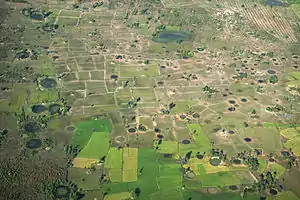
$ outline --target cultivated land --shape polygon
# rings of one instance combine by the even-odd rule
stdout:
[[[1,83],[0,98],[0,192],[4,199],[26,199],[147,200],[186,200],[203,199],[212,200],[265,199],[296,200],[300,198],[299,186],[300,125],[300,2],[296,0],[281,1],[245,0],[140,0],[76,1],[50,0],[17,0],[0,3],[0,79]]]

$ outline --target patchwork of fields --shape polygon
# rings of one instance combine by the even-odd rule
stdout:
[[[57,163],[57,168],[64,172],[57,172],[54,183],[50,175],[37,184],[48,184],[47,199],[126,200],[130,199],[145,200],[192,200],[196,199],[215,200],[249,200],[262,199],[299,200],[300,194],[296,185],[299,172],[300,140],[300,36],[299,32],[300,6],[298,0],[280,1],[242,0],[176,0],[142,1],[123,0],[111,1],[85,1],[29,0],[25,2],[6,1],[11,8],[11,18],[5,19],[3,27],[16,24],[12,33],[23,32],[18,41],[0,42],[2,47],[8,48],[7,58],[1,62],[0,115],[11,114],[17,122],[16,132],[21,134],[9,141],[18,141],[7,146],[19,145],[20,152],[28,159],[47,156]],[[6,141],[7,129],[0,129],[0,142]],[[6,47],[15,42],[21,47]]]

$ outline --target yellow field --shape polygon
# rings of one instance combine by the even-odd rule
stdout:
[[[122,175],[123,182],[132,182],[137,181],[137,170],[135,169],[131,169],[133,170],[129,170],[123,171],[123,177]]]
[[[123,153],[123,171],[135,169],[137,169],[137,163],[138,153],[138,149],[136,148],[124,148]]]
[[[122,182],[122,169],[109,169],[109,177],[111,182]]]
[[[201,169],[200,171],[198,165],[202,164],[205,170],[205,173],[208,174],[220,172],[229,171],[230,169],[226,166],[212,166],[209,161],[209,158],[204,158],[201,160],[200,160],[196,158],[191,158],[189,164],[190,167],[196,175],[200,175],[201,173]],[[204,173],[203,170],[202,173]]]
[[[292,9],[298,17],[300,20],[300,5],[298,4],[292,4],[291,7]]]
[[[122,193],[110,194],[103,199],[105,200],[124,200],[129,199],[131,195],[130,194],[129,192],[120,192]]]
[[[207,174],[209,174],[221,172],[229,171],[229,168],[226,166],[213,166],[209,163],[205,163],[207,164],[204,164],[205,169]]]
[[[295,138],[295,137],[300,135],[298,128],[299,129],[297,126],[298,129],[293,128],[289,128],[281,130],[280,133],[281,135],[288,139],[292,139]]]
[[[89,158],[80,158],[76,157],[73,161],[73,167],[80,168],[87,168],[91,167],[91,165],[96,163],[100,160],[99,159]]]
[[[137,180],[137,171],[138,165],[137,161],[138,157],[138,149],[136,148],[124,148],[123,153],[123,173],[122,178],[123,182],[132,182]]]

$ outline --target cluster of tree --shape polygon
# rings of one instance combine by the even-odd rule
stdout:
[[[1,130],[0,133],[0,147],[2,143],[6,140],[8,132],[8,130],[4,129],[5,130]]]
[[[160,33],[162,32],[166,29],[166,25],[158,25],[160,26],[156,27],[155,31],[152,35],[153,37],[157,37],[159,34]]]
[[[179,55],[180,55],[181,58],[185,59],[194,57],[194,52],[189,50],[181,50]]]
[[[93,4],[93,8],[101,7],[104,3],[103,1],[98,1]]]
[[[49,182],[44,186],[44,190],[46,198],[47,199],[61,199],[70,200],[68,199],[77,200],[81,199],[85,196],[84,195],[81,189],[79,189],[77,185],[73,183],[66,180],[58,180],[50,182]]]
[[[75,146],[71,144],[70,145],[66,145],[64,149],[66,154],[67,154],[67,156],[71,159],[75,158],[81,150],[79,146],[77,146],[79,145]]]
[[[161,110],[163,114],[170,114],[172,108],[173,109],[176,105],[176,104],[172,102],[172,103],[169,104],[168,107]]]
[[[212,96],[216,91],[216,90],[212,88],[207,85],[203,88],[203,91],[206,95],[207,93],[207,95],[210,99]]]
[[[257,157],[257,155],[259,155],[262,153],[258,150],[253,153],[252,151],[248,151],[238,152],[235,156],[231,157],[230,163],[231,161],[231,163],[235,161],[236,160],[241,160],[241,162],[247,164],[249,168],[249,169],[254,170],[258,170],[259,164]]]
[[[136,104],[142,99],[139,97],[137,98],[132,100],[128,102],[129,109],[130,108],[134,108],[138,105]]]
[[[211,152],[212,156],[215,156],[219,158],[220,160],[225,161],[227,160],[227,155],[222,149],[216,148],[217,149],[213,148],[212,147]]]
[[[272,75],[269,79],[269,82],[273,84],[277,83],[279,79],[278,78],[276,75]]]
[[[277,104],[276,105],[271,107],[267,107],[266,110],[270,112],[277,112],[286,111],[286,108],[284,106]]]

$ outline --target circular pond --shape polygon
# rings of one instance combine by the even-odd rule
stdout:
[[[55,188],[54,194],[53,194],[55,198],[67,198],[69,196],[70,192],[71,192],[69,187],[61,185],[62,186],[57,186],[59,187]]]
[[[145,126],[141,124],[138,126],[138,130],[141,131],[146,131],[147,130]]]
[[[181,116],[180,114],[180,119],[185,119],[186,117],[186,116],[182,114]]]
[[[271,195],[277,195],[278,193],[279,192],[275,189],[271,188],[269,192],[270,192]]]
[[[30,53],[26,51],[21,52],[17,53],[15,57],[19,59],[25,59],[29,57],[30,55]]]
[[[44,20],[44,18],[43,14],[36,12],[35,12],[31,14],[30,17],[35,20],[42,21],[40,20]]]
[[[158,128],[155,128],[154,131],[158,133],[159,132],[160,132],[162,131]]]
[[[252,139],[247,137],[243,139],[245,140],[243,141],[247,142],[251,142],[252,140]]]
[[[129,127],[128,132],[133,133],[137,132],[136,131],[136,129],[134,128],[130,128]]]
[[[56,79],[48,78],[49,77],[45,78],[40,81],[40,85],[43,87],[48,89],[55,88],[57,84],[55,80]]]
[[[61,105],[57,104],[51,104],[48,109],[49,113],[52,114],[59,114],[60,113]]]
[[[165,137],[161,134],[157,134],[157,138],[162,139]]]
[[[235,102],[236,101],[232,100],[227,101],[231,104],[235,104]]]
[[[235,185],[231,185],[230,187],[229,185],[229,189],[234,191],[238,189],[239,188]]]
[[[196,156],[198,160],[199,158],[200,160],[204,158],[204,156],[199,154]]]
[[[237,165],[241,164],[241,160],[237,159],[234,159],[232,162]]]
[[[272,75],[276,73],[276,71],[272,69],[268,69],[270,70],[267,70],[268,74],[271,74]]]
[[[289,155],[291,154],[287,151],[282,151],[281,154],[285,157],[291,156]]]
[[[232,130],[229,130],[228,132],[229,134],[233,134],[236,133]]]
[[[157,37],[154,37],[153,40],[154,42],[163,43],[173,42],[180,41],[190,40],[192,35],[188,33],[180,31],[162,31],[164,32],[160,32]]]
[[[195,113],[191,116],[194,118],[199,118],[201,116],[197,113]]]
[[[210,164],[213,166],[219,166],[221,164],[221,160],[218,158],[214,158],[210,160]]]
[[[33,133],[34,132],[38,131],[39,129],[40,128],[38,123],[36,122],[28,122],[28,123],[24,125],[24,127],[25,131]]]
[[[43,142],[39,139],[32,139],[26,142],[26,147],[30,149],[36,149],[40,147],[41,147],[42,143]]]
[[[111,75],[111,79],[117,79],[119,77],[116,75]]]
[[[43,105],[33,105],[31,109],[33,113],[38,113],[36,114],[41,113],[47,110],[47,107]]]
[[[275,162],[275,159],[273,158],[269,158],[269,162]]]
[[[241,101],[245,103],[246,101],[247,103],[247,99],[245,98],[241,98]]]
[[[186,140],[188,139],[184,140],[183,139],[182,144],[190,144],[190,140]]]
[[[229,106],[228,111],[232,111],[231,112],[236,110],[236,108],[234,107],[230,107]]]
[[[58,28],[60,26],[58,25],[50,24],[46,24],[41,28],[46,32],[51,32]]]

